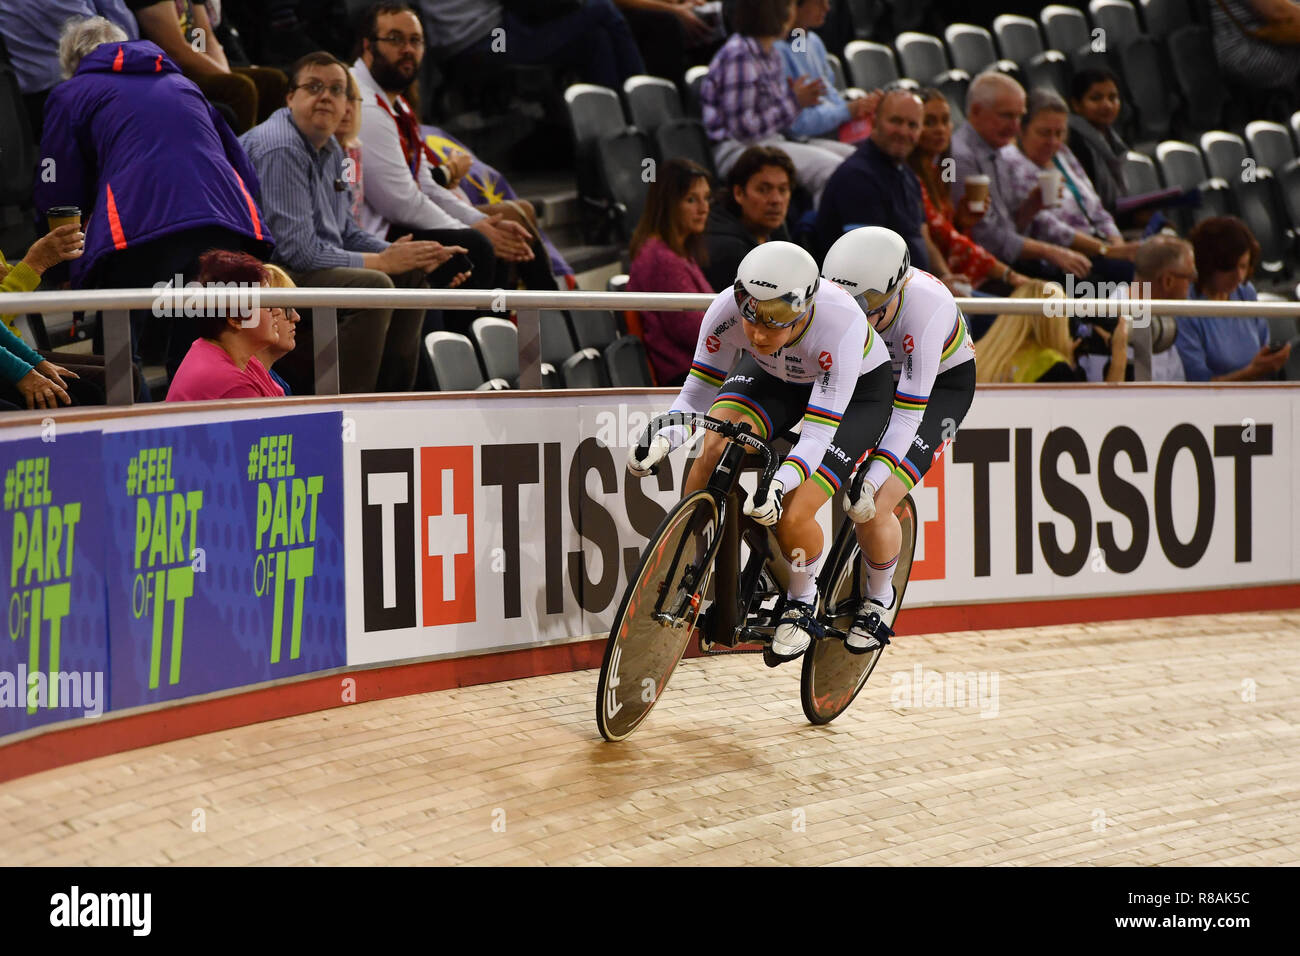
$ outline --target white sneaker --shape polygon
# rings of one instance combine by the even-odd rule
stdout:
[[[771,646],[771,656],[779,663],[795,659],[802,655],[808,647],[815,631],[819,630],[815,618],[815,609],[809,604],[798,601],[792,601],[787,604],[784,614],[774,633]]]
[[[872,599],[865,601],[850,630],[845,639],[846,648],[852,653],[863,654],[879,649],[890,643],[889,638],[894,632],[888,625],[884,624],[883,617],[896,600],[896,590],[892,590],[888,607]]]

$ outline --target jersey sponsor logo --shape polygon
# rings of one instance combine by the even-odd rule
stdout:
[[[822,351],[819,356],[818,361],[819,366],[824,370],[829,371],[832,367],[833,361],[831,353],[827,351]]]
[[[914,340],[912,334],[908,334],[903,337],[902,341],[903,351],[908,354],[912,353],[914,350]]]
[[[828,451],[842,462],[847,464],[851,464],[851,460],[849,455],[843,451],[840,447],[833,443],[828,446]]]
[[[737,375],[732,375],[725,381],[724,386],[736,383],[753,384],[754,378],[749,376]]]
[[[707,337],[705,342],[706,348],[710,353],[715,353],[720,349],[721,343],[719,338],[716,334],[712,334]]]
[[[914,439],[913,444],[922,451],[925,451],[929,449],[929,444],[922,440],[921,436],[917,435]]]

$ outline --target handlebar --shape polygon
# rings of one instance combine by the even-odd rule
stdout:
[[[724,421],[705,415],[682,412],[670,412],[653,418],[648,424],[637,447],[639,457],[644,457],[648,452],[651,439],[664,428],[677,425],[701,427],[714,432],[731,441],[753,448],[763,456],[765,462],[754,500],[755,505],[762,505],[765,500],[767,489],[780,463],[769,445],[764,441],[753,435],[749,423]]]

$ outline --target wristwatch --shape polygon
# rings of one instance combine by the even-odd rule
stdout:
[[[1109,246],[1105,242],[1101,242],[1098,251],[1098,255],[1102,257],[1107,257],[1109,252]]]

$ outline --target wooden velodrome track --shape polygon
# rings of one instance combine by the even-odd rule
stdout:
[[[887,652],[866,690],[844,716],[824,729],[808,726],[799,707],[797,667],[770,671],[754,656],[685,661],[646,724],[622,745],[601,742],[594,725],[595,671],[584,671],[379,701],[196,737],[45,772],[0,786],[0,844],[5,864],[823,864],[1295,864],[1300,861],[1300,610],[904,637]],[[919,669],[925,674],[985,673],[983,703],[907,697]]]

